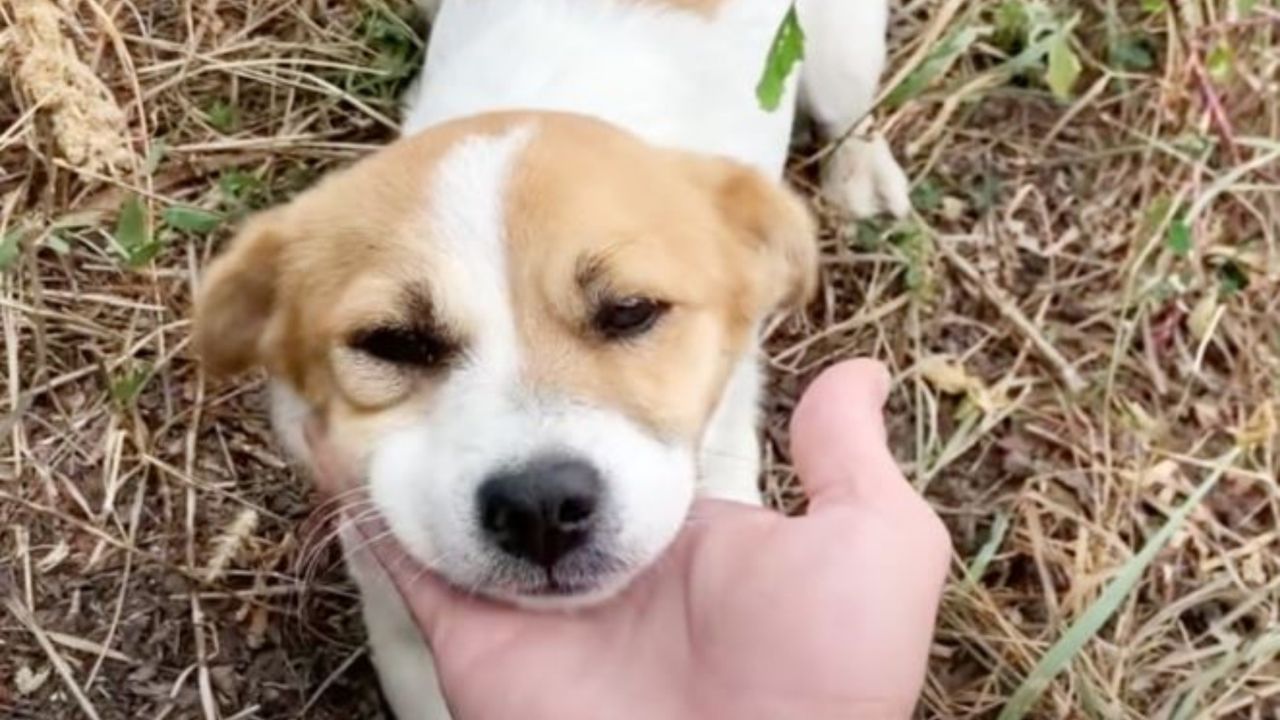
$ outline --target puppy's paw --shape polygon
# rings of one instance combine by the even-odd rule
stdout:
[[[854,217],[866,219],[885,211],[897,217],[905,217],[911,211],[910,186],[908,178],[894,157],[884,137],[875,136],[870,139],[848,138],[834,152],[823,173],[823,193],[826,198]]]

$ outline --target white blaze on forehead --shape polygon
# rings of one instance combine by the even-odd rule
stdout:
[[[516,331],[507,272],[505,216],[508,183],[517,160],[532,134],[532,127],[522,126],[500,135],[478,135],[465,138],[445,154],[436,167],[429,185],[429,223],[435,244],[442,254],[445,272],[439,274],[451,286],[437,289],[438,299],[465,314],[469,332],[470,357],[481,360],[486,372],[514,373],[518,363]]]

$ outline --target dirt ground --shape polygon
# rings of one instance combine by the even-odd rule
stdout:
[[[1280,45],[1280,10],[1268,0],[903,0],[895,3],[892,59],[876,121],[913,177],[916,215],[905,222],[847,222],[815,196],[823,227],[823,290],[808,312],[771,328],[767,490],[775,505],[794,511],[801,503],[788,467],[784,419],[800,387],[826,364],[863,354],[888,361],[897,379],[888,414],[897,457],[948,523],[957,549],[920,716],[930,718],[1280,718],[1280,529]],[[315,500],[272,441],[263,410],[261,377],[206,383],[189,351],[190,296],[200,270],[248,212],[279,201],[394,135],[398,95],[417,69],[425,27],[403,6],[375,0],[0,0],[0,603],[0,716],[18,718],[371,718],[381,712],[352,593],[311,515]],[[822,149],[800,135],[789,179],[812,194]]]

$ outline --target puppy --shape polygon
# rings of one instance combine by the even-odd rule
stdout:
[[[696,494],[758,503],[758,331],[769,316],[804,303],[817,273],[814,229],[803,203],[779,182],[799,95],[827,136],[841,134],[870,108],[884,59],[887,0],[799,0],[799,18],[807,34],[807,58],[775,113],[760,109],[754,90],[788,0],[449,0],[437,9],[425,70],[408,100],[404,138],[319,183],[291,203],[254,217],[206,274],[197,305],[195,339],[210,373],[227,375],[261,365],[270,373],[275,426],[290,453],[308,459],[301,426],[309,414],[325,417],[333,442],[363,470],[372,507],[411,554],[460,588],[535,607],[568,607],[606,599],[654,561],[677,533]],[[374,663],[389,702],[401,720],[449,717],[424,642],[379,568],[349,551],[347,564],[360,587]],[[842,145],[828,168],[827,191],[855,213],[906,210],[906,180],[882,141],[853,140]]]

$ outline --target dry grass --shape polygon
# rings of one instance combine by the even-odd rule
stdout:
[[[921,715],[940,718],[994,717],[1041,657],[1228,451],[1236,452],[1222,477],[1096,634],[1047,686],[1032,715],[1047,718],[1280,717],[1280,491],[1280,161],[1280,13],[1268,1],[1182,0],[1170,3],[1057,0],[1059,14],[1079,13],[1074,38],[1083,69],[1073,101],[1057,102],[1036,78],[1006,72],[1017,38],[962,32],[998,21],[994,3],[912,0],[899,3],[893,71],[932,81],[877,113],[918,186],[918,218],[893,227],[848,225],[826,213],[824,294],[807,315],[774,327],[770,491],[784,508],[799,503],[786,463],[783,417],[799,387],[833,359],[865,354],[887,359],[899,379],[890,415],[898,455],[952,527],[958,553]],[[392,135],[396,96],[416,64],[415,35],[376,0],[0,0],[0,363],[0,715],[19,717],[371,718],[378,708],[349,586],[332,570],[304,589],[296,574],[311,502],[272,444],[259,403],[260,382],[206,387],[188,353],[189,294],[199,269],[243,212],[279,200]],[[59,37],[32,50],[32,14],[57,13]],[[813,182],[812,147],[798,148],[794,180]],[[172,212],[174,205],[217,213]]]

